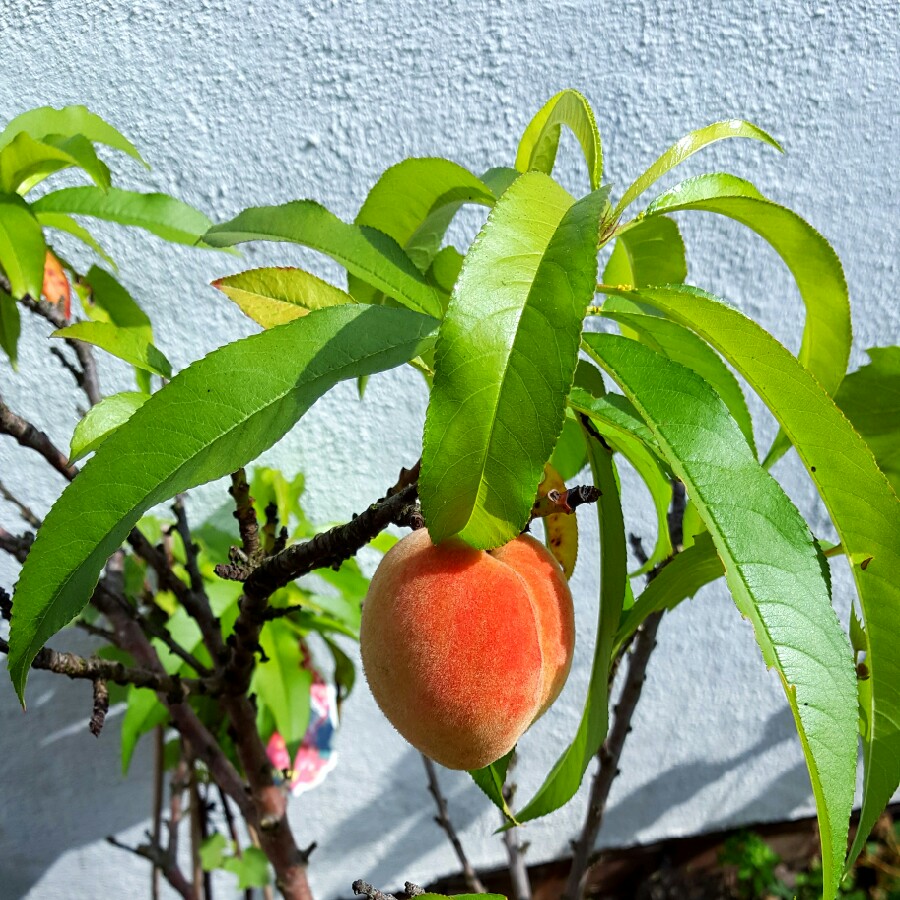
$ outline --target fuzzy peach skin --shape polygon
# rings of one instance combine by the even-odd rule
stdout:
[[[535,539],[525,535],[497,550],[484,552],[452,539],[435,547],[425,529],[417,530],[396,544],[383,559],[374,576],[363,607],[360,640],[363,667],[376,702],[397,731],[418,750],[450,769],[479,769],[504,755],[557,697],[568,675],[574,643],[574,619],[571,595],[563,573],[549,552]]]

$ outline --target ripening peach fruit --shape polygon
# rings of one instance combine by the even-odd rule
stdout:
[[[400,734],[420,751],[450,769],[478,769],[509,752],[523,732],[556,700],[568,676],[574,644],[574,616],[570,589],[558,563],[539,541],[526,534],[493,551],[483,552],[454,539],[434,546],[426,529],[418,529],[397,543],[384,558],[374,575],[363,607],[360,640],[363,667],[376,702]]]

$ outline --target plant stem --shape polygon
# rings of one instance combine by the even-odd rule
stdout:
[[[485,888],[468,859],[458,835],[449,817],[449,812],[447,802],[440,789],[435,765],[433,761],[425,755],[421,754],[428,781],[428,788],[434,799],[439,814],[434,819],[446,833],[462,868],[464,880],[468,889],[475,893],[486,893]]]

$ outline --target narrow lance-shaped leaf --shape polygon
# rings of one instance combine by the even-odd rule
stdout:
[[[63,213],[38,213],[34,216],[42,226],[56,229],[72,235],[91,249],[116,272],[117,268],[115,261],[104,249],[91,233],[70,216]]]
[[[586,98],[577,91],[566,89],[551,98],[534,117],[524,132],[517,151],[516,168],[521,172],[536,170],[549,175],[553,169],[557,154],[562,125],[569,127],[582,147],[587,164],[591,189],[596,190],[601,185],[603,164],[601,140],[593,112]]]
[[[715,389],[729,410],[751,447],[756,452],[753,430],[753,423],[740,384],[718,354],[704,341],[683,325],[657,316],[642,314],[642,310],[630,301],[620,297],[611,297],[604,306],[604,313],[620,325],[626,336],[634,337],[655,350],[695,371]]]
[[[340,305],[356,303],[354,297],[308,272],[298,268],[273,267],[254,269],[218,279],[211,284],[228,296],[251,319],[266,329],[294,320],[308,314],[311,310]]]
[[[851,322],[848,290],[840,261],[826,239],[795,213],[765,198],[748,182],[733,176],[714,174],[687,180],[655,200],[647,210],[647,216],[684,210],[698,210],[712,212],[734,219],[757,233],[773,247],[791,271],[806,309],[806,319],[798,358],[803,366],[811,372],[830,395],[836,391],[846,371],[851,341]],[[789,448],[790,442],[782,432],[776,439],[764,463],[769,466]]]
[[[442,158],[409,158],[391,167],[382,174],[368,195],[355,220],[356,225],[373,227],[392,237],[403,248],[420,271],[426,270],[438,249],[452,217],[463,203],[469,202],[491,207],[496,199],[494,192],[479,178],[460,165]]]
[[[900,495],[900,346],[870,348],[867,352],[872,362],[844,378],[834,400],[871,449],[880,468],[889,479],[896,492]]]
[[[75,427],[70,445],[70,465],[93,451],[149,399],[149,395],[141,392],[123,392],[104,398],[91,408]]]
[[[641,624],[654,612],[672,609],[685,599],[690,599],[704,586],[724,575],[724,568],[709,534],[703,532],[691,546],[680,552],[656,574],[623,617],[616,634],[612,654],[613,659],[624,649]]]
[[[229,222],[212,227],[203,238],[212,246],[227,247],[252,240],[265,240],[297,243],[329,255],[353,274],[410,308],[435,316],[441,316],[441,305],[436,293],[394,239],[376,229],[345,223],[315,201],[298,200],[278,206],[248,208]]]
[[[443,323],[435,352],[435,379],[425,423],[420,494],[427,524],[436,543],[454,534],[476,547],[494,548],[513,539],[527,522],[542,471],[562,428],[566,397],[574,378],[586,293],[590,279],[595,276],[599,221],[608,191],[598,191],[573,204],[572,198],[548,176],[532,172],[520,177],[501,197],[468,254]]]
[[[0,194],[0,266],[8,279],[13,297],[19,299],[27,295],[37,301],[40,297],[43,278],[46,249],[42,230],[25,201],[15,193]]]
[[[691,132],[667,150],[637,179],[629,187],[616,207],[614,217],[618,217],[634,200],[652,186],[657,180],[698,151],[711,144],[724,139],[740,137],[758,140],[768,144],[783,153],[779,143],[763,130],[748,122],[736,119],[732,119],[704,127]]]
[[[860,698],[869,727],[864,744],[865,776],[861,822],[850,856],[851,862],[860,851],[877,818],[900,783],[900,650],[897,627],[900,609],[900,502],[866,445],[815,379],[806,372],[792,355],[757,324],[733,308],[698,289],[645,290],[628,296],[651,305],[691,328],[720,351],[756,391],[790,437],[826,505],[849,560],[863,610],[867,637],[866,664],[870,674]]]
[[[29,110],[12,119],[0,135],[0,149],[11,142],[16,135],[26,131],[34,139],[41,139],[49,135],[75,136],[81,135],[90,141],[103,144],[126,153],[149,168],[133,144],[111,125],[82,105],[72,105],[57,109],[47,106]]]
[[[603,279],[606,284],[641,286],[683,283],[687,275],[687,267],[684,243],[676,222],[664,215],[651,218],[646,218],[628,226],[616,235],[616,243],[604,270]]]
[[[696,373],[632,340],[609,334],[586,334],[584,344],[591,356],[612,375],[642,414],[708,528],[725,568],[727,583],[740,612],[750,620],[766,664],[778,671],[795,719],[811,779],[819,816],[825,890],[828,900],[835,895],[841,875],[856,777],[856,675],[849,643],[831,606],[829,588],[822,571],[823,561],[806,524],[777,482],[763,469],[718,395]]]
[[[94,321],[85,321],[76,323],[53,332],[52,336],[69,339],[77,339],[94,345],[142,370],[167,378],[171,377],[172,372],[170,363],[162,352],[147,340],[146,330],[142,329],[122,328],[110,323]]]
[[[92,266],[83,279],[83,283],[89,290],[83,304],[86,314],[94,321],[110,323],[121,328],[125,328],[144,334],[147,341],[152,341],[153,335],[150,319],[120,282],[109,273],[97,266]]]
[[[294,748],[303,738],[309,721],[312,672],[302,665],[303,657],[296,632],[284,621],[277,620],[268,624],[261,634],[260,640],[266,661],[255,668],[250,690],[258,696],[260,716],[271,713],[276,729],[284,739],[289,748]]]
[[[588,436],[589,457],[595,484],[602,492],[597,505],[600,530],[600,594],[597,635],[589,687],[581,722],[573,741],[560,757],[545,781],[531,800],[517,815],[518,821],[524,822],[547,814],[567,803],[577,792],[589,763],[605,739],[608,728],[608,680],[613,639],[619,623],[626,586],[626,554],[624,524],[617,478],[610,450],[593,436]]]
[[[35,213],[61,213],[87,216],[128,226],[138,227],[173,243],[204,246],[201,239],[211,224],[209,219],[200,211],[177,199],[162,193],[140,193],[114,188],[104,191],[94,186],[62,188],[42,196],[31,205]]]
[[[18,191],[23,195],[49,175],[60,170],[76,167],[83,169],[100,189],[105,190],[111,186],[109,168],[99,159],[91,142],[81,135],[66,137],[55,135],[48,136],[39,141],[35,140],[26,133],[19,133],[0,153],[0,187],[6,191]]]
[[[16,369],[18,364],[17,347],[21,329],[20,314],[17,304],[9,294],[0,289],[0,347],[7,355],[14,370]]]
[[[49,512],[24,566],[15,592],[15,611],[11,622],[9,668],[18,695],[22,700],[29,665],[46,640],[67,624],[84,606],[96,584],[102,566],[146,510],[180,492],[231,473],[252,460],[279,440],[319,397],[339,381],[401,365],[416,353],[436,325],[434,320],[408,311],[375,307],[342,306],[317,311],[304,318],[223,347],[179,373],[106,440]]]
[[[672,496],[671,473],[658,455],[659,450],[651,433],[626,397],[615,394],[597,396],[577,386],[571,391],[568,402],[570,408],[589,418],[596,428],[613,449],[624,456],[644,482],[651,495],[657,518],[657,536],[654,548],[646,562],[630,575],[634,577],[649,571],[672,554],[673,550],[668,525],[668,514]]]

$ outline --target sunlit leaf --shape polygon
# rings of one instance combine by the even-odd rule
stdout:
[[[4,191],[26,193],[50,174],[64,169],[76,167],[84,170],[101,190],[107,190],[111,185],[109,168],[98,158],[92,143],[81,135],[66,136],[48,135],[38,142],[26,133],[21,133],[0,151],[0,186]]]
[[[203,238],[212,246],[229,247],[243,242],[259,240],[290,242],[304,245],[329,255],[354,275],[410,308],[434,316],[441,315],[441,306],[437,294],[394,239],[375,229],[345,223],[318,203],[307,200],[298,200],[278,206],[248,208],[229,222],[212,227]]]
[[[42,229],[24,200],[15,193],[0,194],[0,264],[10,284],[12,295],[16,300],[28,295],[35,300],[40,298],[42,284],[46,249]]]
[[[34,139],[41,139],[49,135],[75,136],[81,135],[90,141],[103,144],[125,153],[147,166],[137,150],[120,132],[96,114],[90,112],[85,106],[72,105],[57,109],[47,106],[29,110],[12,119],[0,135],[0,149],[10,143],[16,135],[26,131]]]
[[[47,639],[73,619],[88,601],[104,563],[146,511],[180,492],[238,470],[282,438],[315,401],[339,381],[401,365],[418,352],[436,325],[435,320],[404,310],[375,307],[343,306],[316,311],[304,318],[224,346],[179,373],[101,445],[47,515],[21,573],[15,592],[15,608],[10,629],[9,671],[21,700],[30,663]]]
[[[218,279],[211,284],[227,295],[250,318],[266,329],[305,316],[310,310],[357,302],[352,296],[308,272],[298,268],[259,268]]]
[[[70,216],[64,213],[36,212],[35,217],[42,227],[55,229],[70,234],[90,248],[115,271],[117,267],[113,259],[104,249],[91,233]]]
[[[861,824],[850,855],[851,862],[860,851],[877,818],[900,783],[900,650],[896,631],[900,615],[900,502],[866,445],[820,386],[776,340],[737,310],[694,288],[639,291],[632,299],[651,304],[693,330],[715,347],[753,387],[790,437],[828,509],[850,563],[863,610],[867,639],[866,663],[871,677],[860,685],[860,699],[870,730],[864,742],[865,776]]]
[[[589,280],[596,275],[598,225],[608,191],[598,191],[573,204],[572,198],[549,177],[535,172],[520,176],[500,198],[466,258],[441,330],[435,352],[435,380],[426,418],[419,490],[426,521],[435,542],[455,534],[476,547],[497,547],[515,537],[527,522],[545,461],[549,459],[563,425],[566,395],[573,379]]]
[[[165,355],[154,345],[148,342],[145,331],[141,329],[122,328],[106,322],[87,321],[75,323],[53,332],[52,337],[77,339],[94,345],[140,369],[168,378],[172,375],[171,367]]]
[[[738,137],[758,140],[768,144],[778,150],[782,151],[780,144],[763,130],[743,120],[732,119],[704,127],[691,132],[662,154],[626,191],[615,210],[614,217],[619,215],[636,199],[658,180],[675,167],[701,149],[720,140]]]
[[[201,240],[211,223],[205,215],[182,201],[161,193],[140,193],[113,188],[105,192],[93,185],[60,189],[42,196],[31,205],[35,213],[61,213],[87,216],[128,226],[139,227],[170,242],[201,246],[206,246]]]
[[[543,523],[547,548],[559,563],[567,579],[570,579],[574,571],[578,552],[578,529],[576,516],[572,514],[560,513],[543,517]],[[553,466],[547,463],[544,470],[544,477],[539,487],[538,498],[545,497],[550,490],[555,490],[561,493],[567,489],[565,483]]]
[[[110,434],[131,417],[149,398],[148,394],[137,392],[123,392],[106,397],[91,408],[75,427],[70,446],[70,464],[79,460],[97,448]]]
[[[896,493],[900,494],[900,346],[870,348],[867,352],[872,362],[844,378],[834,400],[871,449],[879,466],[891,482]]]
[[[778,671],[795,718],[816,799],[820,825],[826,894],[833,897],[841,874],[856,777],[856,678],[848,640],[831,606],[829,585],[823,575],[823,561],[805,522],[775,480],[764,471],[718,395],[695,373],[637,342],[609,334],[588,334],[583,341],[591,356],[613,376],[644,417],[677,476],[681,479],[710,533],[724,565],[728,586],[741,613],[751,621],[766,664]]]
[[[806,319],[798,358],[803,366],[810,371],[830,395],[836,391],[846,371],[851,341],[851,322],[848,290],[840,261],[827,241],[797,214],[765,198],[748,182],[730,175],[702,175],[681,183],[655,200],[647,210],[647,216],[684,210],[698,210],[716,213],[734,219],[757,233],[773,247],[791,271],[806,308]],[[780,432],[766,458],[765,464],[770,465],[791,446],[785,435]]]
[[[521,172],[536,170],[550,175],[556,159],[562,126],[566,126],[572,131],[582,148],[587,164],[591,189],[596,190],[601,185],[603,164],[601,140],[593,113],[586,98],[577,91],[566,89],[552,97],[533,118],[524,132],[517,151],[516,168]]]

